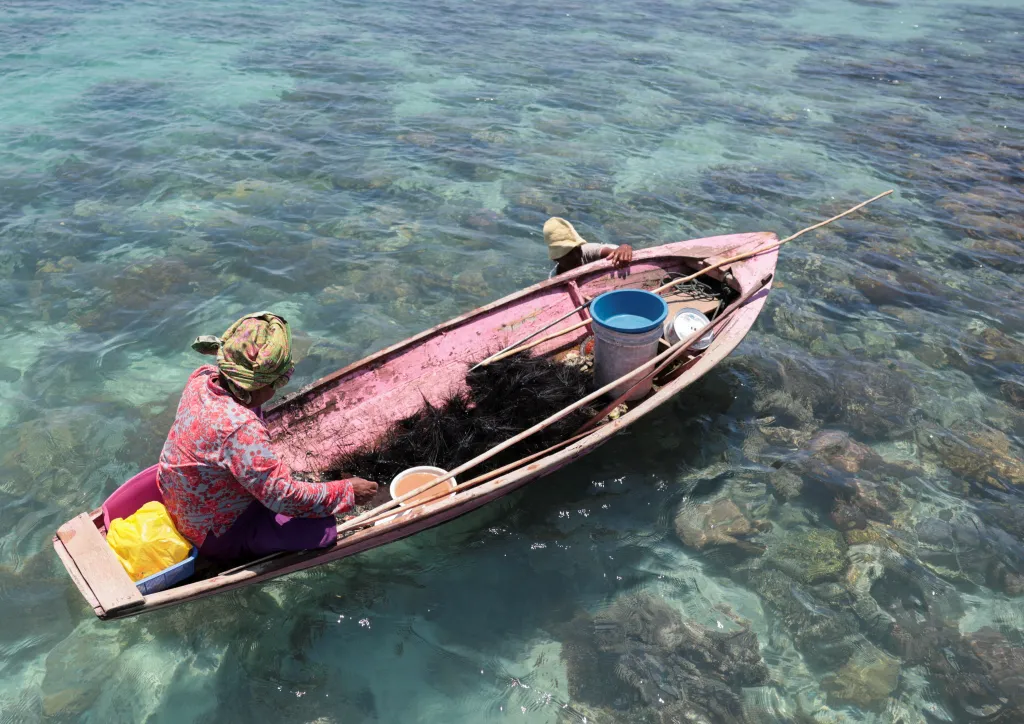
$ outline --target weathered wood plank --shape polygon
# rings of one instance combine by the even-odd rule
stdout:
[[[88,584],[82,576],[76,565],[62,542],[58,537],[54,536],[52,542],[54,549],[69,575],[88,605],[94,610],[95,615],[99,616],[103,616],[103,610]]]
[[[57,536],[87,585],[106,614],[143,605],[145,599],[125,571],[97,528],[90,514],[83,513],[60,527]]]

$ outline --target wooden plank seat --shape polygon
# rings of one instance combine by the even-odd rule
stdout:
[[[92,593],[96,603],[106,615],[140,606],[144,603],[144,597],[126,572],[101,533],[92,514],[82,513],[61,526],[57,532],[57,538],[80,575],[79,587],[86,585]]]

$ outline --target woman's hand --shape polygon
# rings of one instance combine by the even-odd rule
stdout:
[[[627,244],[621,244],[606,257],[615,265],[620,266],[630,263],[632,261],[633,251],[631,246]]]
[[[360,478],[350,478],[346,480],[352,485],[356,504],[360,505],[365,503],[372,499],[377,493],[378,487],[377,483]]]

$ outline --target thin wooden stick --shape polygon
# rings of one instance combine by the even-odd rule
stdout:
[[[488,360],[488,364],[499,361],[508,357],[533,348],[539,345],[590,324],[592,320],[586,319],[578,322],[566,328],[519,347],[509,348]]]
[[[591,434],[590,430],[588,432],[575,435],[568,439],[559,442],[543,450],[525,457],[463,483],[448,491],[439,491],[437,495],[410,506],[405,510],[413,510],[436,500],[453,494],[500,476],[511,470],[524,466],[556,450],[567,446]],[[392,511],[384,511],[364,521],[362,525],[369,526],[382,519],[399,514]]]
[[[512,437],[456,468],[444,476],[383,504],[353,519],[338,527],[339,534],[349,531],[360,525],[366,520],[394,507],[407,500],[476,466],[521,441],[559,421],[578,409],[608,393],[617,386],[632,379],[635,375],[655,367],[685,345],[692,345],[702,334],[703,330],[676,344],[652,359],[566,407],[542,421]],[[763,279],[761,284],[751,289],[731,304],[726,312],[721,315],[715,324],[721,323],[747,302],[746,301],[771,280],[771,274]]]
[[[506,346],[504,349],[485,359],[478,363],[469,370],[472,371],[479,367],[484,366],[507,356],[505,353],[531,339],[537,335],[547,330],[564,320],[584,309],[590,304],[587,301],[586,303],[574,309],[540,329],[530,334],[516,342]]]
[[[723,266],[774,250],[804,234],[831,223],[852,213],[869,204],[893,193],[892,188],[847,210],[835,216],[801,230],[794,234],[778,242],[763,248],[743,253],[727,258],[707,267],[689,276],[673,281],[652,291],[659,294],[672,287],[688,282]]]

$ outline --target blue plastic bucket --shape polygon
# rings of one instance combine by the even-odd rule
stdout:
[[[595,384],[601,388],[653,359],[657,352],[658,343],[663,331],[663,324],[668,314],[668,306],[660,296],[643,290],[626,289],[608,292],[599,296],[591,303],[590,310],[595,338],[594,355]],[[652,381],[650,377],[634,387],[634,383],[646,374],[643,372],[612,389],[608,394],[617,398],[629,391],[627,402],[646,396],[651,391]]]
[[[626,334],[642,334],[662,325],[668,314],[668,305],[659,295],[644,290],[630,289],[623,289],[607,292],[598,296],[590,305],[590,313],[595,322],[613,331]]]

